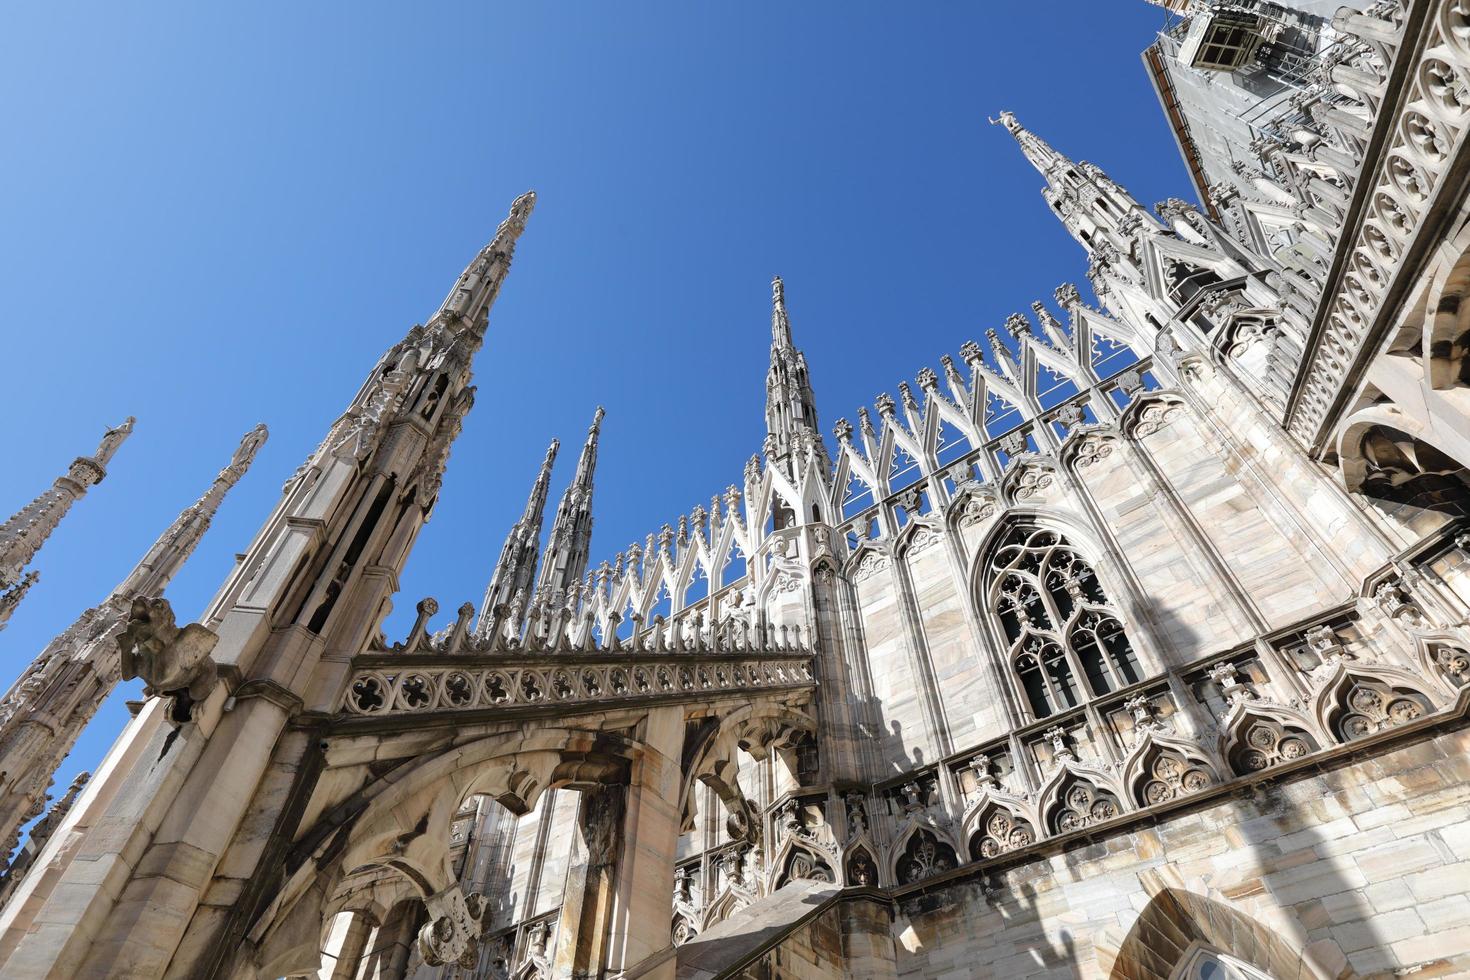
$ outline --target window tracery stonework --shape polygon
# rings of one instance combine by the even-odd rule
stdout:
[[[1336,734],[1345,741],[1362,738],[1382,730],[1404,724],[1423,716],[1430,708],[1422,695],[1394,688],[1380,681],[1358,678],[1347,690],[1342,699],[1345,712],[1336,724]]]
[[[926,830],[918,830],[910,838],[896,868],[901,883],[913,883],[954,868],[959,864],[952,848],[942,842],[932,833]]]
[[[1034,715],[1039,718],[1077,705],[1088,697],[1104,694],[1141,680],[1139,664],[1124,629],[1091,565],[1059,533],[1023,523],[1013,528],[996,551],[990,565],[989,606],[1010,646],[1010,659]],[[1077,678],[1086,678],[1085,688]]]
[[[1113,794],[1096,786],[1087,780],[1076,777],[1062,793],[1050,820],[1054,833],[1062,834],[1107,821],[1119,815],[1122,809]]]
[[[1268,768],[1303,757],[1315,749],[1314,740],[1304,731],[1269,718],[1260,718],[1253,721],[1245,731],[1238,747],[1231,757],[1232,766],[1240,773],[1258,772]]]
[[[1005,808],[997,805],[992,807],[982,819],[976,832],[972,835],[970,844],[971,856],[976,859],[992,858],[1006,852],[1031,845],[1036,839],[1034,830],[1029,822],[1017,816]]]
[[[1167,802],[1202,790],[1213,782],[1211,775],[1203,766],[1174,751],[1162,750],[1156,754],[1148,768],[1148,776],[1138,793],[1141,803],[1146,806]]]

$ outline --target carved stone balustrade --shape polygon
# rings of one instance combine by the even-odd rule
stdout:
[[[453,657],[436,655],[370,654],[358,658],[339,711],[346,718],[377,718],[485,711],[570,714],[634,703],[709,700],[757,691],[764,693],[809,689],[815,686],[812,658],[772,653],[698,655],[624,656],[569,654],[539,657]]]

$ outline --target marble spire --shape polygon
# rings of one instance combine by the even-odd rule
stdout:
[[[592,527],[592,507],[593,481],[601,423],[606,412],[600,405],[596,410],[579,458],[573,479],[559,502],[537,582],[537,594],[552,597],[565,594],[568,589],[578,587],[585,572],[589,556]]]
[[[44,797],[50,778],[119,678],[119,652],[114,636],[126,619],[133,598],[160,595],[194,551],[228,491],[244,476],[269,433],[262,423],[245,434],[229,461],[195,503],[185,508],[102,603],[85,611],[42,650],[0,701],[0,838],[10,839]]]
[[[130,416],[119,426],[107,430],[93,455],[76,458],[65,474],[57,478],[50,488],[0,526],[0,629],[4,628],[12,612],[38,576],[34,571],[24,575],[24,570],[65,516],[74,502],[84,496],[88,488],[100,482],[106,476],[106,467],[121,444],[132,432],[136,420]]]
[[[818,426],[815,398],[804,354],[795,347],[781,277],[774,277],[772,284],[772,344],[766,386],[766,411],[767,433],[764,453],[773,464],[783,466],[791,478],[795,479],[809,457],[815,457],[819,470],[825,474],[830,470],[830,458]]]
[[[477,630],[483,636],[490,632],[498,618],[497,609],[509,606],[518,593],[530,594],[535,577],[545,505],[547,501],[551,474],[559,447],[559,440],[552,439],[521,516],[508,533],[482,602]]]

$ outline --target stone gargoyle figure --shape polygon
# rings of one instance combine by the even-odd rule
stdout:
[[[144,695],[172,698],[167,717],[176,727],[189,722],[195,705],[210,694],[218,680],[217,667],[210,655],[219,637],[201,624],[191,623],[180,629],[175,623],[175,615],[167,598],[138,597],[133,600],[128,621],[118,640],[121,653],[121,677],[126,680],[141,676],[145,683]]]

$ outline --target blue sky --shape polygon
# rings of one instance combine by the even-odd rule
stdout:
[[[1040,179],[988,115],[1007,107],[1066,153],[1098,163],[1147,205],[1190,188],[1138,56],[1165,16],[1141,0],[1048,3],[556,4],[46,4],[8,10],[0,36],[0,319],[6,344],[5,466],[0,467],[0,513],[16,511],[125,415],[139,420],[103,483],[77,505],[39,557],[42,579],[0,637],[0,676],[8,685],[49,638],[106,595],[174,516],[201,493],[248,427],[265,420],[273,436],[169,594],[181,620],[196,616],[381,352],[429,314],[520,192],[534,187],[540,198],[476,365],[479,399],[454,450],[439,507],[407,567],[388,635],[405,633],[418,598],[435,595],[447,620],[462,600],[477,600],[552,436],[565,443],[552,488],[559,495],[595,405],[607,406],[597,481],[594,563],[739,481],[743,461],[761,445],[771,275],[783,275],[796,338],[808,355],[825,432],[840,418],[1069,280],[1084,282],[1085,259],[1039,199]],[[58,787],[98,761],[127,717],[117,695],[58,776]]]

